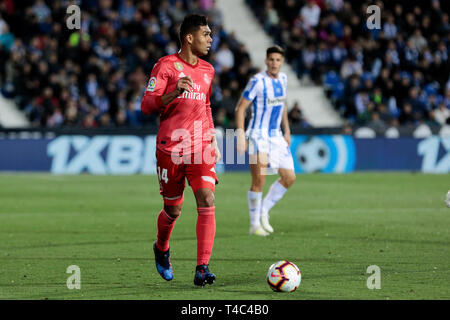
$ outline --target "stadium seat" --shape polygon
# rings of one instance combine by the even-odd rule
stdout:
[[[450,125],[447,124],[447,125],[442,126],[439,132],[439,136],[444,137],[450,137]]]
[[[391,139],[399,138],[400,136],[399,130],[395,127],[389,127],[385,132],[385,137],[388,138],[393,138]]]
[[[354,136],[357,138],[375,138],[376,136],[376,132],[372,129],[368,127],[361,127],[356,130],[355,129]]]
[[[433,135],[433,134],[429,126],[425,124],[421,124],[414,130],[413,135],[416,138],[425,138]]]

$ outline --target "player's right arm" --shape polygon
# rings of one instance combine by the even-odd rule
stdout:
[[[190,76],[185,76],[187,77],[180,78],[177,82],[177,84],[175,90],[167,94],[162,96],[161,100],[163,105],[167,105],[171,103],[171,102],[185,91],[191,92],[192,86],[192,80]]]
[[[173,91],[166,93],[167,88],[170,77],[170,72],[165,67],[163,62],[159,61],[155,66],[152,71],[147,88],[141,103],[141,110],[144,114],[148,114],[159,111],[163,107],[169,104],[186,90],[190,92],[192,87],[192,80],[189,76],[181,78],[177,81],[177,85]]]
[[[240,155],[244,153],[246,149],[245,132],[244,126],[245,122],[245,113],[247,109],[250,105],[252,101],[247,100],[243,95],[238,102],[238,103],[235,110],[235,118],[237,133],[236,131],[237,139],[237,151]]]
[[[248,83],[242,94],[242,95],[235,109],[235,119],[237,131],[237,150],[238,154],[242,154],[245,152],[247,145],[246,147],[245,131],[244,127],[245,121],[245,112],[257,95],[259,87],[258,84],[258,79],[255,75]]]

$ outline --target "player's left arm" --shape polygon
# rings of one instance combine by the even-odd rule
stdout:
[[[289,123],[287,109],[286,104],[283,109],[282,122],[282,126],[284,133],[284,137],[290,147],[291,140],[291,136]]]
[[[212,142],[211,142],[213,149],[214,147],[215,153],[215,163],[218,163],[220,161],[221,157],[220,149],[218,147],[215,135],[215,133],[212,137]]]

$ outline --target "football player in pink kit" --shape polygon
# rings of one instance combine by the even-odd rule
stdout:
[[[197,241],[197,263],[194,284],[200,286],[213,283],[216,277],[208,268],[216,230],[215,219],[214,192],[217,182],[215,164],[221,156],[217,146],[210,105],[211,86],[214,75],[214,70],[211,64],[198,57],[208,54],[212,42],[211,31],[204,16],[198,15],[187,15],[182,23],[179,34],[182,47],[178,53],[162,57],[153,68],[145,94],[141,103],[142,113],[160,112],[160,125],[157,137],[157,172],[164,205],[157,219],[157,239],[153,246],[157,271],[166,281],[173,280],[173,272],[170,260],[169,239],[177,219],[181,213],[186,178],[194,193],[198,212],[196,229]]]

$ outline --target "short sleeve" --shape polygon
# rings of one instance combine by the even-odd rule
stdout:
[[[243,92],[242,96],[246,99],[250,101],[253,101],[257,94],[259,85],[258,84],[259,81],[257,77],[252,77],[250,81],[248,83],[246,87]]]

